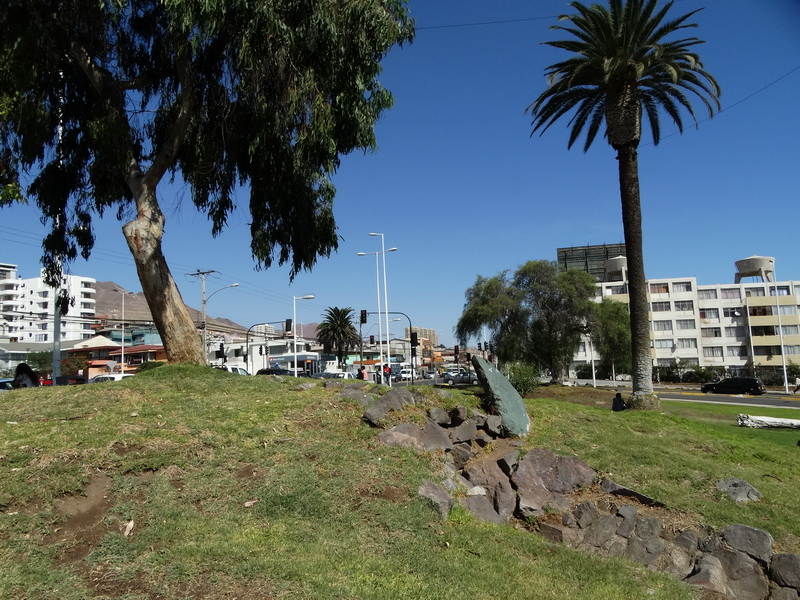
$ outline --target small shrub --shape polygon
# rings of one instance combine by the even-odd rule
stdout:
[[[516,362],[508,365],[506,369],[506,375],[512,385],[523,398],[540,384],[541,374],[540,368],[536,365],[526,363]]]
[[[150,370],[166,365],[167,363],[163,361],[149,361],[144,363],[139,367],[138,372],[142,372]]]

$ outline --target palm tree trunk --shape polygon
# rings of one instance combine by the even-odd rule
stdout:
[[[154,321],[163,343],[169,362],[190,362],[205,365],[204,351],[195,326],[171,274],[162,251],[161,243],[164,226],[164,218],[157,201],[154,189],[144,184],[141,175],[137,173],[129,177],[129,184],[135,195],[137,207],[137,218],[123,226],[123,231],[135,262],[140,282]]]
[[[618,147],[619,176],[623,223],[627,259],[629,303],[632,343],[632,380],[633,392],[629,403],[632,408],[655,409],[660,408],[660,402],[653,392],[652,375],[652,357],[650,345],[649,308],[647,294],[647,284],[644,268],[641,207],[638,171],[637,142],[631,142]]]

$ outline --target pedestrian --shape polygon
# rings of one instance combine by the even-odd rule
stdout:
[[[390,383],[391,377],[391,369],[390,364],[386,363],[383,368],[384,383]]]
[[[12,382],[12,388],[15,389],[31,387],[39,387],[40,383],[38,375],[34,372],[28,364],[24,363],[21,363],[16,366],[15,376]]]
[[[364,380],[365,378],[365,370],[363,366],[361,366],[358,370],[356,374],[356,378],[359,380]]]
[[[621,395],[618,391],[612,401],[612,411],[617,412],[626,410],[628,407]]]
[[[800,376],[797,376],[795,380],[795,388],[792,393],[796,393],[800,388]]]

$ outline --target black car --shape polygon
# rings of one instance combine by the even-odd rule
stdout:
[[[285,376],[292,375],[292,372],[290,370],[281,368],[264,368],[257,371],[255,375],[283,375]]]
[[[707,393],[734,394],[748,394],[757,395],[764,394],[766,390],[761,380],[757,378],[745,377],[730,377],[714,382],[703,384],[700,392]]]

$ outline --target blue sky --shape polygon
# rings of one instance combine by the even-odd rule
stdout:
[[[210,316],[229,318],[245,326],[292,317],[292,296],[315,294],[314,300],[297,301],[298,322],[319,321],[327,306],[377,310],[375,258],[356,254],[380,250],[380,240],[368,232],[384,232],[386,248],[399,248],[386,256],[389,310],[407,313],[415,326],[436,328],[443,344],[454,344],[453,328],[464,306],[464,293],[478,275],[491,276],[534,259],[555,260],[557,247],[622,242],[623,236],[614,151],[599,137],[587,154],[579,146],[568,151],[566,122],[531,138],[530,116],[523,111],[545,89],[544,69],[567,54],[541,44],[564,36],[549,29],[569,8],[563,0],[489,2],[470,0],[413,0],[409,3],[418,28],[414,43],[389,53],[380,81],[395,95],[395,106],[377,123],[378,152],[346,156],[334,181],[337,187],[335,213],[341,237],[339,252],[289,283],[287,268],[256,272],[250,255],[246,212],[236,213],[221,236],[212,239],[207,218],[190,208],[185,189],[163,184],[158,191],[167,219],[164,250],[186,303],[200,308],[200,280],[186,275],[199,269],[219,271],[207,279],[207,295],[235,281],[241,286],[215,294],[206,307]],[[707,42],[698,49],[705,66],[721,83],[723,112],[678,136],[675,126],[662,121],[662,142],[654,148],[647,129],[639,152],[646,272],[650,278],[696,276],[701,284],[733,282],[734,261],[755,254],[775,257],[778,280],[800,279],[800,110],[800,0],[677,0],[675,14],[706,7],[692,19],[700,26],[691,33]],[[142,290],[113,210],[97,225],[96,249],[88,262],[78,258],[70,272],[116,283],[132,291]],[[42,226],[29,206],[0,209],[0,261],[18,264],[23,277],[38,276]],[[391,324],[391,334],[401,336],[405,321]],[[372,316],[363,333],[378,333]]]

